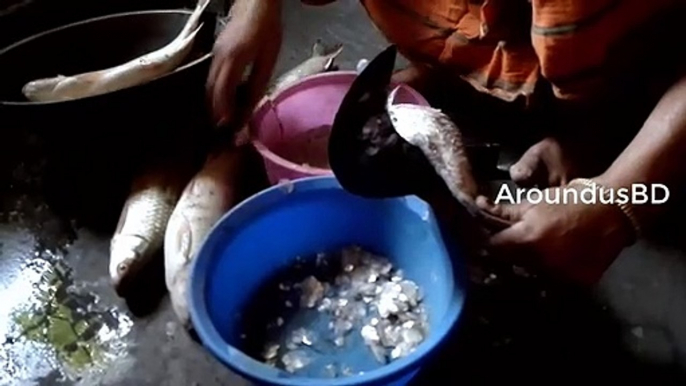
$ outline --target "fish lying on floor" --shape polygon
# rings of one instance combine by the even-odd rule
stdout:
[[[335,70],[336,69],[335,60],[341,53],[344,46],[341,44],[336,44],[328,47],[322,43],[321,39],[317,39],[312,48],[311,56],[301,63],[278,77],[271,85],[266,94],[265,99],[270,97],[279,92],[305,78],[317,74]],[[237,135],[237,144],[240,145],[247,143],[249,139],[249,134],[248,127],[246,124]]]
[[[187,294],[188,281],[191,263],[210,230],[215,224],[237,201],[237,186],[244,163],[244,155],[241,148],[233,148],[209,155],[203,167],[188,184],[172,213],[168,223],[164,237],[165,275],[166,285],[169,291],[174,311],[184,327],[190,327]]]
[[[112,283],[117,293],[123,297],[127,295],[126,288],[136,280],[138,274],[163,247],[164,233],[169,219],[187,181],[184,174],[179,172],[178,168],[167,167],[170,165],[159,165],[148,169],[133,180],[131,192],[124,205],[117,227],[110,244],[110,260],[109,269]]]
[[[216,222],[237,202],[237,185],[244,162],[240,147],[209,155],[205,164],[187,186],[172,215],[166,230],[164,242],[165,266],[165,278],[174,310],[180,321],[186,328],[190,328],[187,294],[189,268],[200,246]],[[312,56],[294,68],[277,78],[269,90],[267,97],[285,88],[306,77],[333,69],[335,58],[342,52],[343,45],[338,45],[328,50],[318,39],[312,49]],[[247,142],[249,135],[247,125],[238,135],[237,142],[241,145]]]
[[[76,99],[103,94],[143,84],[170,72],[177,68],[186,58],[190,53],[195,39],[203,24],[198,25],[201,16],[211,0],[199,0],[196,8],[179,34],[173,41],[160,49],[112,68],[95,71],[69,76],[59,75],[55,77],[36,80],[27,83],[22,90],[25,97],[31,102],[50,102]]]

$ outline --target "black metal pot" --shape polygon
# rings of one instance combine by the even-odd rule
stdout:
[[[187,63],[168,75],[143,85],[99,96],[71,101],[48,103],[32,103],[27,101],[20,92],[24,84],[34,79],[62,74],[73,74],[115,66],[163,46],[177,36],[191,12],[183,10],[161,10],[126,13],[96,18],[72,24],[45,32],[26,39],[0,51],[0,107],[1,119],[24,125],[67,124],[84,121],[94,124],[106,123],[112,120],[131,122],[147,118],[158,122],[181,112],[172,108],[178,106],[198,106],[204,102],[203,89],[211,57],[211,49],[215,35],[216,19],[207,17]]]
[[[195,152],[206,128],[203,124],[207,115],[205,89],[214,39],[221,24],[215,15],[204,14],[204,26],[186,63],[173,72],[145,84],[107,94],[77,100],[49,103],[34,103],[26,101],[21,91],[25,82],[59,74],[70,75],[115,66],[162,47],[176,37],[193,11],[182,10],[153,10],[118,14],[86,20],[38,34],[0,51],[0,161],[5,168],[23,156],[22,143],[31,142],[43,143],[51,170],[69,171],[70,178],[59,178],[59,184],[73,186],[72,193],[80,186],[119,181],[116,186],[127,188],[126,178],[150,156],[159,153]]]
[[[33,36],[0,51],[0,125],[5,133],[29,131],[38,133],[54,144],[67,145],[78,143],[83,147],[98,148],[99,155],[105,144],[109,149],[119,145],[119,151],[130,155],[137,150],[148,150],[161,145],[189,123],[206,114],[204,87],[211,59],[211,50],[217,30],[217,18],[212,15],[205,15],[204,25],[186,64],[171,73],[143,85],[103,95],[71,101],[48,103],[30,103],[21,94],[22,86],[30,80],[62,74],[69,75],[114,66],[164,46],[179,33],[192,11],[182,10],[157,10],[126,13],[96,18],[68,25]]]

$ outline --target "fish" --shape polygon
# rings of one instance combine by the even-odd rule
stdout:
[[[188,308],[187,291],[191,263],[197,254],[200,247],[214,225],[238,201],[238,192],[236,186],[244,164],[242,149],[250,140],[249,125],[245,125],[237,134],[233,144],[237,147],[210,154],[202,168],[186,187],[171,216],[165,234],[164,244],[165,266],[165,280],[174,311],[181,324],[188,330],[191,326]],[[300,64],[275,79],[267,91],[264,100],[270,100],[273,95],[309,76],[333,70],[335,65],[335,60],[343,50],[343,44],[337,44],[329,48],[325,47],[320,38],[312,47],[312,55]]]
[[[325,46],[321,39],[317,39],[312,48],[310,57],[291,69],[277,77],[270,85],[262,101],[256,109],[265,104],[270,102],[273,96],[303,79],[310,76],[325,72],[332,71],[336,68],[335,61],[344,48],[343,44],[338,43],[329,47]],[[249,125],[245,124],[236,134],[234,142],[236,146],[241,146],[249,142],[251,135]]]
[[[237,187],[244,163],[244,155],[241,148],[232,148],[209,154],[202,168],[191,180],[185,188],[169,219],[164,236],[165,282],[169,292],[173,309],[181,325],[188,330],[191,326],[188,308],[187,291],[189,284],[190,265],[211,229],[220,218],[237,202],[239,193]]]
[[[400,87],[400,85],[392,90],[387,99],[386,109],[396,133],[410,144],[420,149],[445,183],[454,197],[463,204],[475,215],[481,214],[476,204],[476,199],[479,194],[479,186],[473,174],[472,168],[465,149],[460,131],[452,120],[440,110],[432,107],[405,103],[395,103]]]
[[[198,4],[182,30],[176,38],[165,46],[157,50],[114,67],[70,76],[61,75],[31,81],[25,84],[22,89],[23,94],[30,102],[54,102],[78,99],[104,94],[136,86],[148,82],[172,71],[180,65],[191,52],[196,36],[204,25],[198,21],[211,0],[199,0]]]
[[[327,47],[322,43],[321,39],[317,39],[312,48],[311,56],[300,64],[281,75],[276,79],[268,90],[267,95],[273,95],[291,86],[304,78],[320,73],[326,72],[335,69],[335,60],[341,53],[343,49],[343,44],[336,44],[331,47]]]
[[[128,295],[127,289],[136,279],[143,268],[162,250],[165,231],[170,217],[187,181],[177,168],[173,168],[168,165],[160,164],[148,168],[133,179],[131,192],[126,200],[115,231],[110,241],[110,252],[109,271],[112,284],[118,296],[124,297]]]

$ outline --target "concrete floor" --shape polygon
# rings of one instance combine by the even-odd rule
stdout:
[[[115,296],[107,277],[108,234],[82,228],[70,218],[58,217],[47,204],[39,188],[45,165],[43,155],[31,153],[36,139],[27,137],[19,158],[9,166],[11,172],[3,183],[0,230],[0,337],[0,385],[158,385],[181,386],[241,385],[245,383],[220,365],[181,331],[170,309],[167,297],[148,316],[137,316],[125,302]],[[596,379],[663,384],[682,383],[681,369],[686,368],[686,262],[683,251],[643,242],[627,250],[606,275],[595,294],[586,294],[547,282],[544,278],[527,278],[505,272],[493,280],[476,279],[461,331],[418,379],[417,385],[445,384],[452,381],[467,384],[491,384],[501,380],[552,383]],[[339,62],[343,69],[352,69],[359,58],[373,56],[386,45],[367,19],[356,1],[348,0],[323,8],[304,8],[294,1],[286,2],[285,18],[287,27],[279,71],[292,67],[308,55],[317,37],[328,43],[341,42],[346,46]],[[140,291],[141,300],[160,291],[150,286]]]

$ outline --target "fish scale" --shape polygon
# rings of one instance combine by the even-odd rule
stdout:
[[[130,204],[127,209],[127,213],[121,235],[137,235],[142,236],[151,243],[161,243],[160,231],[163,233],[166,226],[166,221],[171,213],[174,205],[173,199],[170,194],[166,194],[163,190],[156,187],[152,187],[135,193],[129,200]]]
[[[110,245],[110,262],[109,269],[112,283],[120,297],[126,295],[126,286],[150,261],[161,249],[164,241],[164,233],[175,204],[181,194],[186,175],[170,165],[161,164],[137,176],[132,185],[132,191],[126,201]]]
[[[441,111],[432,107],[409,104],[394,104],[399,87],[390,93],[387,103],[387,110],[395,131],[407,142],[421,149],[437,173],[443,180],[455,198],[464,204],[472,212],[476,211],[474,201],[478,193],[478,184],[473,176],[471,167],[464,148],[461,133],[453,122]]]

